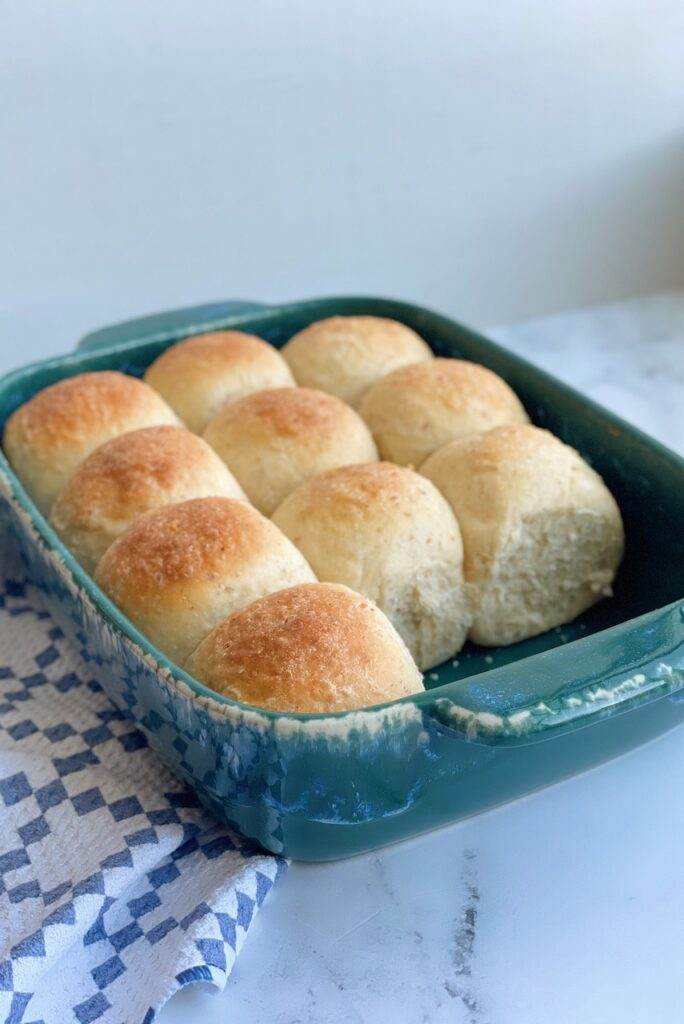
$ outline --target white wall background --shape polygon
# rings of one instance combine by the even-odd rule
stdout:
[[[679,0],[343,0],[119,0],[111,4],[92,0],[7,0],[1,6],[0,49],[0,315],[0,344],[16,349],[16,362],[69,348],[80,334],[104,323],[156,309],[227,297],[289,298],[336,292],[378,293],[413,299],[484,326],[596,301],[684,285],[684,4]]]

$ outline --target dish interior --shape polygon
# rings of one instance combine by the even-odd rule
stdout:
[[[535,424],[546,428],[577,449],[602,476],[617,499],[625,522],[626,553],[610,599],[604,600],[570,624],[508,647],[483,649],[469,644],[453,659],[425,674],[426,687],[431,689],[516,662],[587,637],[681,599],[684,592],[684,545],[680,536],[684,516],[684,463],[673,454],[546,374],[471,331],[427,310],[388,300],[345,298],[316,300],[220,317],[196,326],[151,332],[141,323],[138,337],[112,348],[86,350],[20,370],[0,382],[0,421],[2,425],[13,410],[42,388],[61,378],[90,370],[116,369],[139,377],[158,354],[178,339],[212,329],[231,327],[257,334],[278,348],[310,322],[331,315],[372,314],[393,317],[417,330],[437,355],[469,359],[479,362],[503,376],[518,394]],[[616,642],[627,645],[629,637],[622,632]]]

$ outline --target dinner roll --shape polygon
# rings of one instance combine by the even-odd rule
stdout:
[[[189,429],[199,434],[223,406],[252,392],[268,388],[294,385],[294,380],[287,365],[277,350],[256,336],[237,331],[217,331],[186,339],[167,349],[147,369],[144,379],[162,395]]]
[[[351,710],[401,698],[423,689],[421,676],[400,637],[380,610],[366,598],[343,586],[321,583],[293,587],[269,595],[230,615],[200,644],[187,661],[187,670],[212,689],[233,699],[273,711],[319,713]]]
[[[578,453],[547,431],[528,425],[512,425],[452,442],[433,454],[420,470],[442,491],[457,515],[464,542],[466,579],[474,585],[476,604],[470,638],[477,643],[490,646],[515,642],[568,622],[611,591],[611,585],[622,556],[624,539],[620,510],[599,475],[584,462]]]
[[[220,497],[196,498],[149,512],[135,521],[105,552],[95,571],[95,581],[145,636],[170,658],[180,664],[215,625],[232,612],[269,593],[294,584],[316,580],[298,549],[268,520],[243,501]]]
[[[456,653],[462,647],[470,623],[463,574],[463,548],[458,524],[446,500],[429,481],[407,468],[381,462],[334,469],[299,486],[278,508],[272,519],[299,548],[320,580],[344,584],[372,599],[397,629],[421,669],[428,669]]]
[[[11,415],[4,429],[3,446],[9,461],[30,495],[43,513],[48,514],[53,501],[79,463],[102,443],[125,432],[149,426],[178,423],[177,417],[160,396],[143,382],[115,371],[103,371],[82,374],[65,379],[43,389]]]
[[[343,465],[377,460],[377,452],[369,430],[354,410],[334,396],[305,388],[286,388],[258,392],[226,407],[207,427],[204,436],[231,470],[255,506],[269,516],[287,495],[304,481],[328,469]]]
[[[394,320],[372,316],[335,316],[313,323],[290,339],[281,351],[299,384],[328,392],[353,405],[357,405],[368,387],[381,377],[398,367],[431,359],[432,352],[427,344],[412,329]]]
[[[87,571],[92,572],[107,548],[141,514],[155,508],[196,497],[221,496],[246,500],[244,493],[226,466],[206,442],[181,426],[159,426],[130,432],[113,439],[97,449],[80,464],[53,504],[50,520],[57,533]]]
[[[401,368],[382,378],[368,391],[360,407],[360,412],[374,436],[381,457],[400,464],[418,467],[432,452],[446,443],[457,438],[510,423],[527,423],[528,418],[518,398],[506,383],[492,371],[475,363],[455,359],[437,358],[431,361]]]

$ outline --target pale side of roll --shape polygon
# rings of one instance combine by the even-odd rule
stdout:
[[[315,581],[315,576],[301,554],[275,526],[244,501],[218,497],[195,499],[161,508],[141,516],[106,550],[95,571],[95,582],[147,638],[172,660],[181,664],[204,637],[230,613],[267,594],[298,583]]]
[[[199,497],[219,496],[246,500],[244,493],[226,466],[207,443],[182,426],[162,426],[146,428],[124,434],[100,446],[79,465],[53,504],[50,520],[55,530],[87,572],[92,572],[108,547],[143,513],[171,504]]]
[[[513,391],[499,376],[479,364],[457,359],[437,358],[428,362],[400,368],[380,380],[367,392],[359,410],[374,436],[381,458],[417,468],[434,451],[451,440],[511,423],[527,423],[528,418],[522,405]]]
[[[4,430],[3,447],[10,463],[30,495],[44,514],[48,514],[54,500],[80,462],[102,443],[129,431],[150,426],[179,423],[176,415],[156,391],[137,379],[115,371],[102,371],[82,374],[62,380],[43,389],[10,416]]]
[[[286,388],[258,392],[226,407],[207,427],[204,437],[226,463],[254,505],[266,515],[271,515],[284,498],[304,481],[326,470],[343,465],[377,460],[377,451],[369,430],[352,408],[333,396],[306,388]]]
[[[212,418],[226,405],[250,393],[264,389],[295,385],[294,379],[285,361],[276,349],[258,337],[238,331],[216,331],[187,339],[170,347],[149,366],[145,374],[145,381],[163,396],[187,427],[196,433],[201,433]]]
[[[624,533],[618,505],[598,474],[578,454],[547,431],[526,424],[501,428],[452,442],[430,456],[420,471],[442,491],[459,521],[464,542],[466,578],[474,587],[475,609],[470,637],[474,642],[487,646],[510,644],[571,621],[601,598],[609,595],[623,553]]]
[[[238,701],[273,711],[315,713],[344,711],[370,706],[407,696],[423,690],[422,678],[401,638],[381,611],[371,601],[343,586],[318,583],[285,589],[257,601],[228,617],[194,651],[186,663],[186,670],[215,691]]]
[[[410,328],[395,320],[372,316],[334,316],[313,323],[290,339],[282,350],[298,384],[328,392],[356,407],[367,389],[381,377],[399,367],[432,359],[432,351],[422,338]]]
[[[287,497],[274,514],[273,520],[303,553],[319,580],[344,584],[370,598],[385,613],[404,640],[420,668],[425,671],[461,650],[469,625],[469,609],[463,573],[463,549],[459,527],[450,506],[431,482],[410,469],[383,462],[335,469],[309,480]]]

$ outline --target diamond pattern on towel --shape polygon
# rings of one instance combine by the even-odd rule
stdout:
[[[150,1022],[167,997],[180,986],[201,979],[223,987],[255,914],[284,864],[217,823],[153,755],[144,736],[104,695],[92,662],[68,641],[41,605],[39,596],[18,570],[0,586],[0,862],[0,1019],[10,1022],[134,1024]]]

